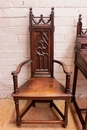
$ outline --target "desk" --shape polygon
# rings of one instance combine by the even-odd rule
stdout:
[[[75,62],[74,75],[73,86],[72,93],[73,97],[72,98],[72,103],[73,103],[78,116],[82,125],[82,129],[85,130],[87,130],[87,112],[87,108],[80,109],[76,100],[76,96],[75,98],[76,92],[76,86],[78,75],[78,70],[82,71],[81,72],[85,77],[86,79],[87,77],[87,29],[84,29],[82,28],[81,15],[79,15],[79,19],[77,25],[77,35],[76,40],[75,55],[75,60],[74,64]],[[85,119],[83,118],[82,113],[83,112],[85,112],[86,113],[85,115]]]

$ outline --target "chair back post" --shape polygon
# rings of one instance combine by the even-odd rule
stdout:
[[[51,71],[51,76],[54,77],[54,72],[53,74],[54,70],[54,62],[53,64],[54,56],[54,43],[53,45],[54,41],[54,28],[55,30],[54,23],[54,7],[52,7],[51,10],[51,30],[53,35],[51,37],[51,42],[52,40],[51,47],[52,53],[51,54],[52,60],[51,58],[52,65],[51,63],[51,67],[52,73]]]
[[[29,19],[29,26],[30,24],[29,29],[30,33],[31,32],[31,28],[32,26],[31,22],[32,16],[32,8],[30,7]]]

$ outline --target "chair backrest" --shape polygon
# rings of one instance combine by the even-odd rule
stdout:
[[[51,15],[50,13],[49,17],[45,17],[41,14],[39,17],[35,17],[32,12],[32,8],[30,8],[30,13],[29,17],[30,23],[29,29],[30,33],[30,44],[31,60],[33,61],[31,65],[31,77],[53,77],[53,64],[52,59],[53,61],[54,45],[54,8],[51,9]]]

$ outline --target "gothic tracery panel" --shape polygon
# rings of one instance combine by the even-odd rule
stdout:
[[[35,58],[36,62],[36,70],[38,71],[42,71],[40,70],[44,71],[43,70],[47,71],[49,68],[49,41],[48,43],[49,39],[49,31],[37,31],[35,35],[36,35],[35,45],[36,51],[35,49],[36,60]]]

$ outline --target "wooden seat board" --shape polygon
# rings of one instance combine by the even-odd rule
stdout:
[[[60,97],[61,95],[64,96],[71,96],[71,94],[68,94],[64,93],[65,89],[63,85],[60,83],[54,78],[31,78],[19,88],[19,93],[17,94],[13,94],[13,96],[18,96],[29,97],[33,97],[31,96],[36,97],[50,97],[48,96],[53,97]]]

